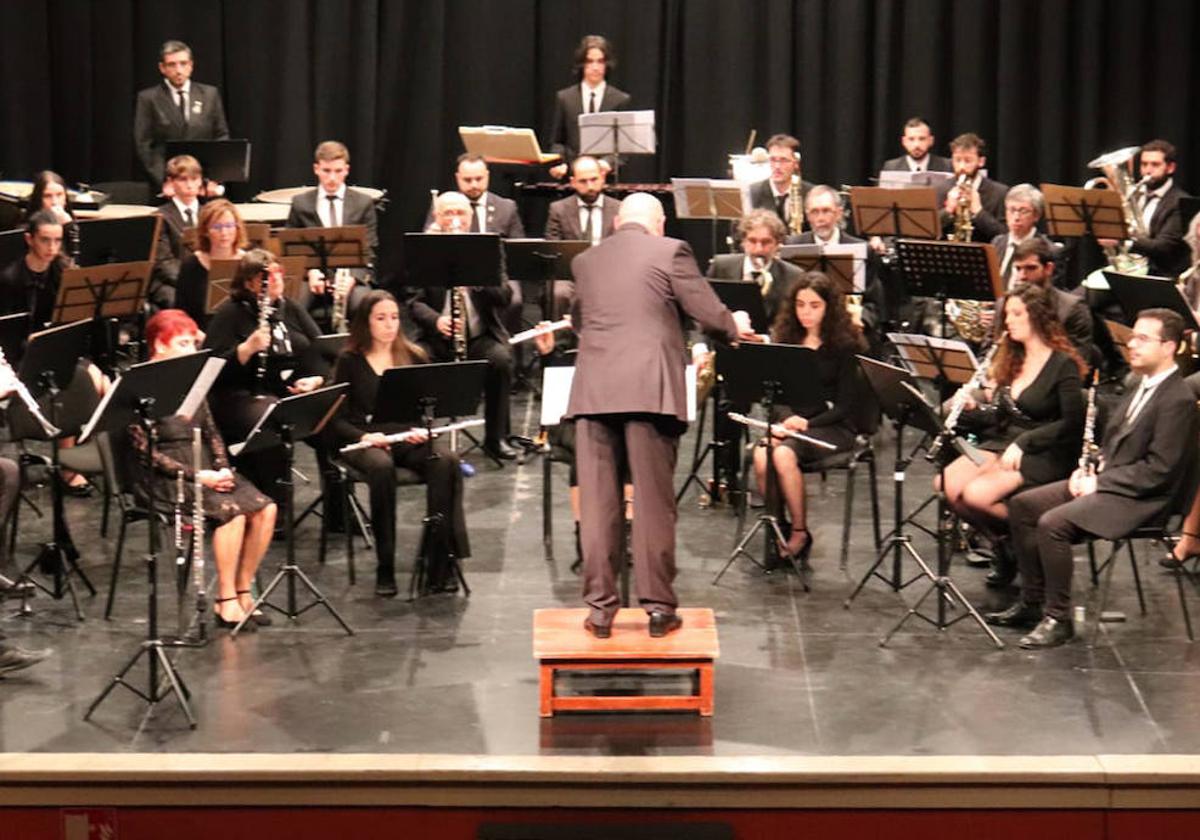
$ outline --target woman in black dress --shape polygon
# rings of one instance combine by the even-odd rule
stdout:
[[[184,311],[198,324],[204,327],[208,322],[207,303],[210,271],[214,260],[237,260],[244,256],[247,239],[245,228],[234,204],[225,199],[217,199],[202,205],[197,222],[197,249],[183,259],[176,283],[176,307]]]
[[[243,256],[230,287],[230,297],[213,312],[204,345],[227,362],[213,386],[211,409],[221,433],[230,441],[243,441],[270,403],[290,394],[309,392],[323,385],[328,367],[315,344],[320,332],[304,308],[283,296],[284,282],[283,271],[271,253],[261,249],[252,249]],[[256,485],[279,502],[283,501],[281,482],[287,471],[286,455],[282,445],[239,456],[234,462]],[[267,283],[270,310],[265,325],[260,328],[258,297],[263,283]]]
[[[808,272],[796,281],[788,297],[792,305],[782,305],[773,324],[771,336],[773,342],[802,346],[813,351],[820,389],[799,405],[774,407],[772,421],[790,429],[837,446],[837,450],[825,450],[787,436],[777,436],[773,450],[776,470],[792,528],[790,539],[781,549],[801,562],[807,559],[812,547],[812,537],[807,527],[803,470],[807,465],[836,451],[845,451],[852,447],[856,434],[853,422],[856,398],[861,395],[854,354],[865,352],[866,346],[861,329],[853,323],[847,310],[845,297],[835,282],[821,272]],[[759,445],[754,452],[754,466],[760,492],[766,492],[766,448]]]
[[[457,454],[439,449],[436,453],[423,428],[411,429],[408,441],[389,444],[385,436],[412,428],[407,424],[371,422],[380,378],[388,368],[426,362],[426,352],[406,338],[401,327],[399,307],[394,297],[384,290],[369,291],[353,314],[347,346],[336,363],[335,381],[351,385],[340,413],[329,423],[331,442],[337,447],[361,441],[372,444],[371,448],[346,453],[341,456],[347,464],[366,476],[370,494],[370,506],[377,553],[377,596],[394,597],[397,593],[394,571],[396,532],[396,492],[395,467],[400,466],[420,474],[427,487],[427,514],[441,516],[443,541],[430,561],[427,580],[431,590],[453,591],[458,584],[448,561],[448,550],[460,559],[470,555],[463,505],[463,480]]]
[[[986,389],[966,396],[959,431],[976,433],[983,460],[980,465],[961,455],[944,469],[946,496],[950,508],[992,540],[997,549],[993,573],[988,577],[988,586],[1005,587],[1015,575],[1015,566],[1001,537],[1007,531],[1007,498],[1019,490],[1066,478],[1078,462],[1085,412],[1080,377],[1087,369],[1057,318],[1054,300],[1042,287],[1022,283],[1004,298],[998,332],[1001,343],[992,364]]]
[[[196,477],[192,445],[194,428],[200,428],[202,436],[200,482],[205,489],[202,500],[205,518],[216,523],[212,533],[212,550],[217,573],[217,596],[214,600],[215,623],[222,627],[232,627],[241,621],[254,602],[250,592],[255,573],[270,544],[276,519],[276,505],[244,478],[231,472],[225,444],[205,404],[190,419],[174,416],[159,421],[154,456],[155,497],[160,503],[177,498],[177,475],[184,473],[184,507],[189,513],[194,505],[193,482]],[[180,310],[162,310],[151,318],[145,328],[146,345],[151,349],[151,360],[169,359],[196,352],[199,331],[194,321]],[[142,468],[148,447],[143,428],[135,424],[128,429],[135,450],[142,454]],[[254,622],[246,626],[271,623],[262,613],[255,613]]]

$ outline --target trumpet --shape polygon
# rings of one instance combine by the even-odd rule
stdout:
[[[7,360],[1,348],[0,350],[0,391],[10,390],[17,395],[31,415],[35,418],[48,438],[55,438],[62,434],[61,430],[49,422],[42,413],[40,408],[25,384],[17,376],[11,365]]]
[[[470,419],[431,428],[428,431],[431,437],[446,433],[453,433],[461,430],[483,426],[487,422],[483,419]],[[385,436],[386,441],[391,444],[410,442],[415,432],[422,431],[418,428]],[[343,454],[370,448],[375,444],[359,441],[340,448],[339,452]]]

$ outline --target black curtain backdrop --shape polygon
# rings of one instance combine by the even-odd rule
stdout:
[[[763,0],[754,3],[707,0],[234,0],[0,0],[4,46],[0,55],[0,170],[5,178],[28,179],[35,170],[52,167],[73,182],[137,178],[131,133],[135,92],[158,81],[157,48],[167,38],[183,39],[195,50],[195,80],[220,86],[233,135],[254,141],[253,190],[311,183],[311,150],[321,139],[340,138],[352,151],[352,182],[387,188],[393,200],[382,226],[385,242],[419,225],[433,187],[449,187],[461,123],[534,126],[547,146],[554,90],[571,83],[571,53],[582,34],[603,33],[616,45],[612,82],[633,94],[635,107],[657,111],[660,154],[639,168],[649,177],[724,176],[728,153],[741,151],[751,127],[763,138],[780,130],[801,138],[806,179],[833,184],[865,183],[884,158],[899,154],[897,138],[904,119],[918,113],[933,125],[941,154],[953,135],[972,129],[988,140],[988,169],[1000,181],[1082,183],[1089,175],[1085,162],[1100,152],[1162,136],[1180,148],[1180,183],[1195,185],[1200,129],[1193,101],[1200,92],[1200,6],[1189,0]],[[707,252],[706,227],[685,230]]]

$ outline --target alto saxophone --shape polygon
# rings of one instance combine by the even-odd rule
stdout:
[[[792,174],[790,183],[787,203],[788,211],[788,226],[791,234],[800,234],[803,226],[803,208],[801,194],[801,179],[799,174]]]
[[[1099,371],[1094,371],[1088,394],[1082,445],[1078,466],[1081,473],[1089,477],[1095,476],[1100,462],[1100,449],[1095,440],[1095,429],[1097,412],[1096,403],[1096,396],[1099,378]]]
[[[965,173],[959,176],[955,186],[958,191],[954,214],[954,222],[952,231],[948,238],[950,241],[965,242],[971,242],[973,235],[973,226],[971,209],[972,197],[972,188]]]
[[[943,429],[927,450],[926,458],[931,461],[935,460],[946,442],[954,437],[957,425],[971,391],[982,386],[985,382],[995,356],[1007,336],[1006,330],[993,342],[969,381],[962,386],[953,396],[950,408],[943,421]]]
[[[348,330],[348,303],[350,290],[354,283],[354,278],[349,269],[340,268],[336,270],[332,286],[332,297],[331,326],[334,333],[342,333]]]

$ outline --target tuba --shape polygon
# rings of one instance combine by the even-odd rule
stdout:
[[[1120,196],[1127,236],[1118,248],[1105,248],[1105,256],[1113,270],[1128,274],[1147,274],[1149,269],[1146,256],[1130,253],[1131,239],[1148,235],[1144,222],[1134,202],[1144,191],[1146,179],[1134,183],[1131,174],[1132,161],[1140,151],[1140,146],[1130,146],[1106,153],[1090,161],[1087,167],[1101,170],[1104,174],[1088,180],[1084,185],[1085,189],[1101,187],[1113,190]]]

